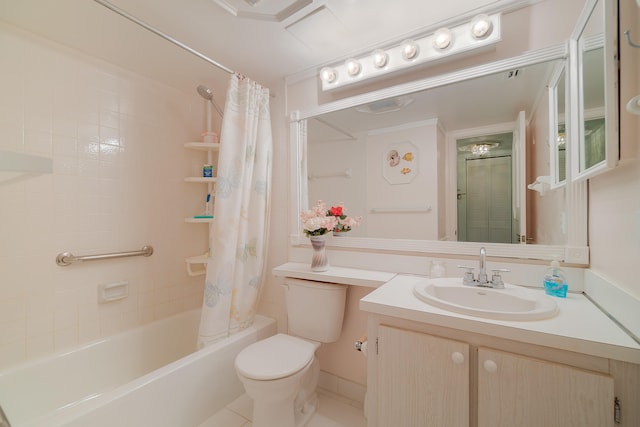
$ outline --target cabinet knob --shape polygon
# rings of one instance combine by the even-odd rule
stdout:
[[[498,368],[496,362],[492,361],[494,360],[485,360],[483,364],[485,370],[490,373],[494,373],[497,372]]]
[[[451,356],[451,360],[452,360],[454,364],[461,364],[465,362],[465,357],[462,353],[458,352],[453,352]]]

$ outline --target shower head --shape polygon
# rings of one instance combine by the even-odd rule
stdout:
[[[215,102],[213,98],[213,92],[207,87],[203,85],[198,85],[197,90],[198,94],[206,100],[210,101],[210,102],[221,117],[223,116],[223,112],[222,111]]]
[[[206,100],[210,100],[211,101],[213,97],[213,92],[207,87],[203,85],[199,85],[197,88],[197,92]]]

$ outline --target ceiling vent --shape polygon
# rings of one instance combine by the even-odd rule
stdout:
[[[232,15],[239,18],[265,21],[278,22],[284,21],[313,4],[315,0],[291,0],[287,1],[279,0],[213,0],[211,1]]]
[[[368,104],[362,106],[356,107],[356,110],[363,113],[376,114],[380,114],[398,111],[405,107],[413,102],[413,98],[409,96],[398,96],[400,97],[395,97],[372,102]]]

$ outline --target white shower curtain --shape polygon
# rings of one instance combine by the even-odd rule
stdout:
[[[198,339],[199,349],[250,325],[253,320],[264,274],[266,258],[271,172],[272,138],[269,105],[269,90],[248,79],[232,74],[225,104],[221,133],[214,210],[214,220],[211,226],[211,252],[207,266],[203,306]]]

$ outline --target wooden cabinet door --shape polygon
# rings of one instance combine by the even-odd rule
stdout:
[[[378,426],[427,427],[469,427],[469,344],[436,337],[421,333],[380,325],[378,331],[378,361],[377,412]]]
[[[480,348],[478,360],[478,427],[602,427],[613,426],[613,407],[614,399],[613,378],[603,374],[583,370],[559,364],[534,359],[503,352]]]

